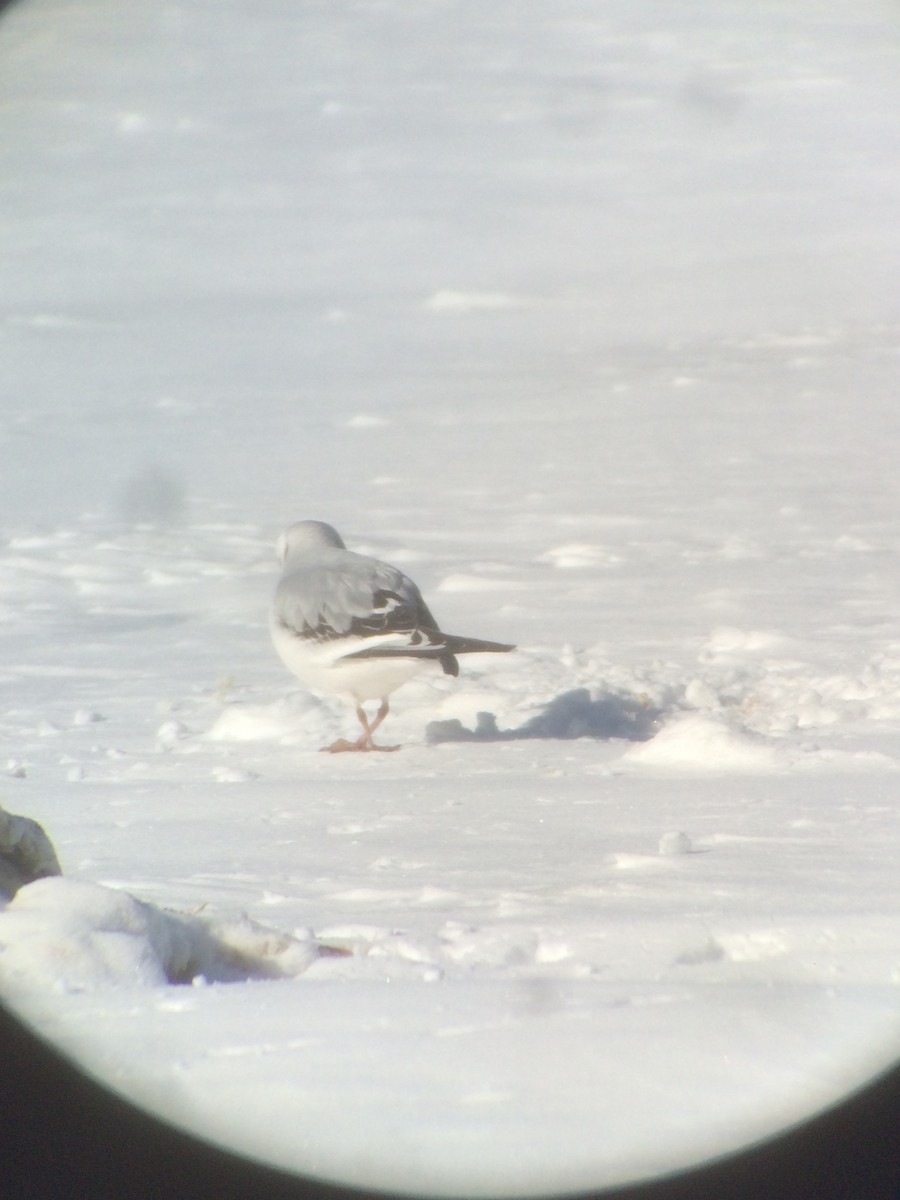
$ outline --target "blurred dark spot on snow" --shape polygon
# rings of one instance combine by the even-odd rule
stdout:
[[[563,992],[556,981],[543,978],[526,978],[518,981],[515,996],[515,1006],[524,1016],[547,1017],[564,1010],[565,1002]]]
[[[457,741],[497,741],[535,738],[566,739],[589,737],[601,739],[618,738],[636,742],[650,740],[658,730],[661,711],[647,706],[639,697],[609,694],[593,697],[587,688],[576,688],[556,696],[537,714],[516,729],[499,730],[494,714],[487,712],[477,713],[475,730],[466,728],[458,719],[431,722],[426,729],[426,740],[432,744]]]
[[[702,945],[687,949],[675,957],[674,964],[679,965],[692,966],[721,961],[727,955],[721,944],[711,937]]]
[[[156,466],[149,466],[136,472],[126,481],[117,498],[116,509],[119,516],[129,522],[167,525],[174,524],[183,519],[185,508],[185,489],[182,480],[172,471]]]
[[[719,72],[709,69],[697,69],[685,77],[680,92],[680,99],[688,108],[700,111],[711,116],[722,118],[734,118],[743,107],[745,102],[739,83],[725,72]]]

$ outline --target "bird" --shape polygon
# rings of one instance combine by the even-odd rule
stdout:
[[[301,520],[289,526],[278,536],[277,553],[282,569],[270,609],[270,631],[276,651],[289,670],[312,690],[338,695],[352,703],[363,731],[357,740],[340,739],[321,749],[330,753],[392,751],[401,747],[377,745],[372,738],[389,713],[388,696],[422,671],[436,666],[449,676],[459,675],[458,655],[468,653],[504,653],[516,649],[513,645],[446,634],[440,630],[415,583],[399,569],[378,559],[348,550],[334,527],[319,520]],[[376,699],[380,704],[373,718],[368,715],[363,705]]]

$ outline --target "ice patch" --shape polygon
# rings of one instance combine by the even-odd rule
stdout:
[[[342,423],[342,428],[353,429],[370,429],[386,427],[390,424],[388,419],[378,414],[362,413],[358,413],[348,419]]]
[[[700,657],[707,659],[738,654],[756,653],[770,650],[784,644],[785,640],[783,635],[774,631],[746,630],[730,627],[721,627],[714,630],[708,639],[704,652]]]
[[[537,558],[539,562],[547,563],[558,569],[577,569],[620,563],[622,558],[603,547],[592,543],[572,542],[549,550]]]
[[[117,115],[115,126],[118,132],[126,136],[130,136],[146,132],[151,126],[151,121],[145,114],[137,112],[124,112]]]
[[[759,545],[751,540],[737,536],[733,536],[726,539],[719,548],[718,553],[721,558],[733,561],[764,558],[767,552]]]
[[[785,955],[790,951],[790,944],[779,930],[763,930],[746,933],[729,934],[718,938],[730,960],[736,962],[758,961]]]
[[[644,854],[622,853],[614,853],[607,858],[609,863],[615,870],[628,871],[657,871],[669,868],[672,865],[663,858]]]
[[[648,742],[633,747],[623,756],[622,763],[643,767],[690,770],[737,772],[762,772],[779,768],[779,758],[774,748],[758,739],[737,732],[723,723],[698,714],[692,714],[677,719],[666,726]]]
[[[216,782],[225,783],[241,783],[248,782],[259,777],[256,773],[241,768],[233,767],[221,767],[213,769],[212,776]]]
[[[445,577],[437,586],[436,590],[445,593],[462,593],[473,592],[506,591],[523,587],[523,584],[506,579],[490,578],[461,573],[455,573]]]
[[[524,303],[523,299],[509,293],[488,291],[460,291],[441,289],[434,293],[425,303],[426,308],[433,311],[450,312],[465,312],[485,310],[498,310],[519,307]]]

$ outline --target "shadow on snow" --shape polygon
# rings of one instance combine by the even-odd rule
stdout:
[[[635,742],[650,740],[658,730],[662,712],[634,696],[606,694],[593,698],[587,688],[577,688],[565,692],[553,698],[542,710],[517,728],[500,730],[493,712],[477,713],[475,729],[468,729],[457,719],[434,721],[427,726],[426,736],[429,743],[476,741],[490,742],[529,739],[573,739],[587,737],[602,739],[619,738]]]

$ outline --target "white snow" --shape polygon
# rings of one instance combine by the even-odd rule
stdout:
[[[510,1193],[599,1186],[669,1171],[748,1143],[838,1099],[900,1054],[900,526],[900,325],[899,24],[881,4],[592,3],[331,4],[23,0],[0,21],[0,141],[5,155],[0,294],[0,682],[4,810],[41,823],[64,873],[24,883],[0,914],[0,990],[28,1019],[112,1086],[232,1147],[299,1170],[396,1191]],[[515,654],[466,660],[459,680],[419,678],[396,693],[387,729],[397,755],[320,755],[354,720],[339,704],[300,692],[276,659],[266,631],[277,532],[301,517],[333,522],[351,547],[404,566],[447,631],[519,644]]]

